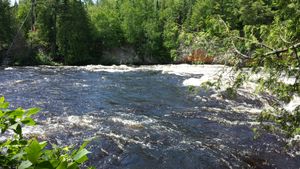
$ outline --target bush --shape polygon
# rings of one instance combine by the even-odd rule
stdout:
[[[22,131],[22,126],[32,126],[37,123],[30,117],[40,112],[38,108],[33,108],[26,110],[20,108],[13,110],[9,110],[9,103],[5,101],[4,97],[0,97],[0,124],[1,134],[5,134],[5,139],[0,141],[0,168],[7,168],[30,169],[40,169],[44,168],[51,169],[78,169],[84,162],[88,160],[87,154],[91,153],[85,148],[88,142],[84,142],[80,148],[76,149],[72,148],[69,146],[61,148],[55,145],[47,146],[47,142],[45,141],[40,142],[35,138],[28,139],[23,136]]]

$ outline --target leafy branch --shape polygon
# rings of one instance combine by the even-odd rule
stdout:
[[[5,135],[6,139],[0,142],[0,166],[4,168],[32,169],[37,168],[60,169],[77,169],[88,160],[87,154],[91,153],[84,147],[88,144],[88,141],[84,142],[82,146],[78,149],[74,149],[69,146],[61,148],[55,145],[48,146],[46,141],[39,142],[36,138],[29,139],[25,139],[22,133],[22,127],[28,125],[33,126],[37,123],[30,117],[33,115],[37,114],[40,110],[36,108],[25,110],[20,108],[13,110],[9,110],[9,103],[5,101],[4,97],[0,97],[0,125],[1,133]],[[7,131],[12,131],[13,135],[8,134]]]
[[[237,59],[242,59],[246,64],[251,63],[252,73],[264,73],[264,77],[259,78],[257,81],[259,85],[257,90],[266,92],[267,90],[271,94],[276,96],[285,103],[290,102],[295,95],[300,94],[300,83],[299,85],[300,74],[299,70],[300,64],[300,58],[298,52],[298,48],[300,47],[300,43],[296,43],[287,47],[279,48],[275,48],[257,40],[257,38],[253,34],[255,40],[244,37],[235,36],[232,31],[225,21],[220,17],[219,19],[224,27],[232,49],[237,55]],[[288,137],[292,137],[300,134],[300,123],[299,114],[300,106],[296,107],[294,110],[288,111],[282,108],[282,104],[272,105],[272,109],[268,110],[263,110],[258,118],[264,128],[273,131],[277,129],[287,134]],[[249,79],[245,78],[247,71],[242,66],[236,65],[232,68],[240,73],[235,78],[233,85],[226,90],[232,93],[236,92],[239,87]],[[256,55],[249,55],[245,54],[238,49],[235,41],[236,39],[258,45],[253,49],[248,49]],[[290,84],[280,81],[283,76],[289,78],[291,77],[295,79],[294,83]],[[270,44],[277,46],[275,39],[274,42],[270,41]],[[267,121],[273,123],[264,123]],[[246,46],[243,42],[242,46]],[[287,40],[283,41],[287,43]],[[265,51],[269,50],[269,52]]]

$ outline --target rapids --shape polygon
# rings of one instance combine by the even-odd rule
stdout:
[[[300,168],[300,157],[289,154],[279,136],[266,133],[255,139],[251,128],[258,124],[255,119],[258,113],[266,104],[264,99],[255,95],[250,90],[242,90],[240,95],[234,100],[224,97],[212,90],[197,89],[191,91],[189,86],[199,86],[202,82],[213,79],[223,67],[218,65],[158,65],[152,66],[129,67],[125,66],[91,66],[73,67],[69,66],[55,67],[44,66],[36,67],[17,67],[1,68],[0,73],[0,95],[4,95],[13,107],[39,107],[43,110],[35,117],[38,122],[38,126],[25,128],[25,134],[47,140],[51,143],[63,145],[70,144],[80,144],[85,139],[93,138],[87,149],[91,151],[89,163],[97,168],[112,169],[119,169],[124,168],[133,169],[150,168],[148,169],[168,168],[172,169],[225,168]]]

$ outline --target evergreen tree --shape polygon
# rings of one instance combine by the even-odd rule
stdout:
[[[0,0],[0,38],[0,50],[2,50],[2,48],[7,48],[9,44],[10,43],[11,43],[13,36],[15,32],[15,29],[13,16],[10,5],[8,0]]]
[[[83,4],[81,1],[73,0],[63,0],[59,5],[59,10],[60,10],[59,14],[57,18],[57,43],[60,54],[64,57],[64,64],[82,64],[90,62],[90,55],[89,51],[91,36],[91,29],[90,22],[88,17]]]
[[[49,54],[53,59],[57,59],[57,39],[56,41],[57,35],[57,16],[59,11],[58,10],[58,0],[48,0],[46,1],[42,0],[38,0],[37,3],[37,18],[36,22],[37,32],[38,39],[40,40],[39,43],[41,45],[45,48],[51,50],[46,52],[50,53]]]
[[[241,13],[240,19],[244,26],[245,25],[254,25],[271,24],[273,21],[274,15],[272,9],[272,4],[269,2],[265,0],[242,0],[240,4],[244,4],[240,7],[240,15]]]

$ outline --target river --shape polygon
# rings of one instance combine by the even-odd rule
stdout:
[[[38,107],[43,110],[35,117],[39,123],[35,128],[27,127],[24,131],[26,135],[48,140],[51,143],[62,145],[71,144],[80,144],[84,139],[93,138],[88,148],[91,152],[88,164],[102,169],[119,169],[123,168],[134,169],[147,168],[151,169],[168,168],[172,169],[243,168],[300,168],[300,158],[289,153],[285,148],[285,143],[281,141],[277,135],[262,133],[260,137],[254,140],[253,126],[257,125],[255,118],[264,105],[263,101],[258,97],[251,97],[251,92],[246,92],[234,100],[222,97],[216,91],[199,89],[191,92],[189,85],[196,85],[209,78],[223,67],[219,66],[195,65],[158,65],[152,66],[129,67],[125,66],[112,66],[52,67],[48,66],[30,67],[17,67],[1,68],[0,73],[0,95],[4,95],[13,107]]]

